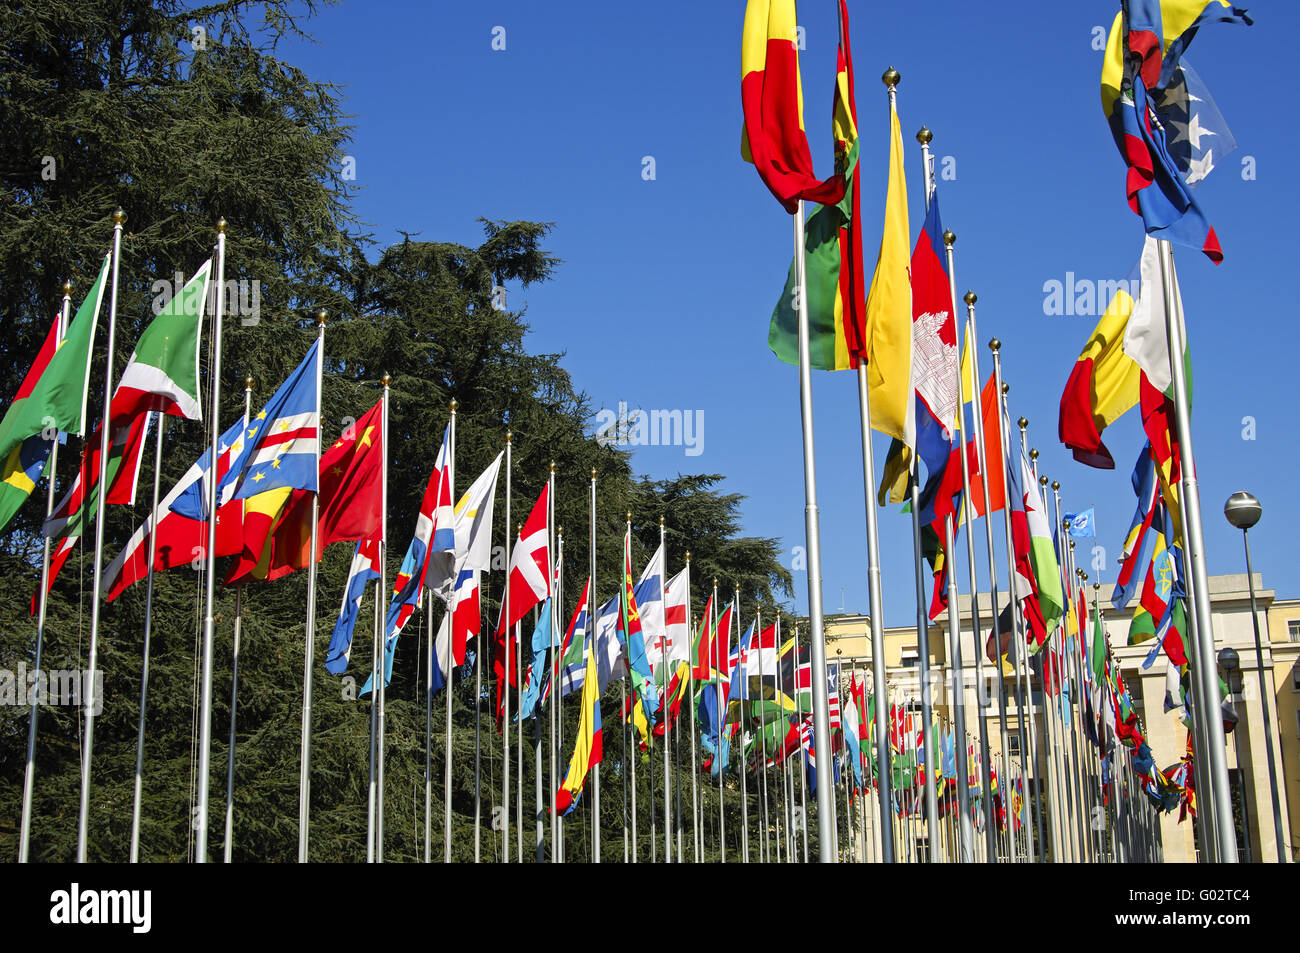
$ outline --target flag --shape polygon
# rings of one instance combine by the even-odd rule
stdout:
[[[619,640],[622,644],[636,697],[640,699],[645,717],[650,723],[660,704],[654,682],[653,671],[646,652],[646,643],[634,590],[631,562],[631,539],[629,526],[624,542],[624,579],[620,591],[621,602],[618,631]]]
[[[3,473],[0,477],[0,530],[6,526],[33,490],[43,471],[50,447],[58,432],[83,435],[89,382],[91,349],[111,258],[110,254],[105,259],[99,273],[69,326],[61,343],[57,343],[56,331],[50,332],[11,404],[0,421],[0,459],[3,463]]]
[[[385,620],[385,685],[390,681],[397,638],[421,601],[427,580],[431,590],[442,595],[438,588],[454,580],[455,539],[451,499],[451,429],[448,425],[420,506],[415,531],[394,581],[393,592]],[[370,691],[371,686],[369,679],[361,691],[362,696]],[[431,576],[429,567],[436,563],[437,567]]]
[[[275,490],[305,489],[314,491],[318,489],[319,431],[319,405],[318,379],[321,356],[319,339],[314,342],[299,366],[280,387],[261,411],[251,419],[242,455],[233,462],[225,481],[235,486],[233,499],[247,499]]]
[[[588,579],[563,640],[559,669],[559,674],[562,697],[582,689],[587,665],[584,650],[587,643],[586,636],[590,587],[590,579]]]
[[[1037,496],[1037,485],[1025,465],[1023,450],[1017,463],[1008,463],[1008,499],[1015,570],[1012,592],[1021,606],[1026,628],[1026,637],[1032,652],[1037,652],[1045,642],[1049,633],[1043,605],[1039,601],[1038,581],[1034,570],[1033,549],[1034,541],[1030,523],[1030,500],[1026,489],[1031,486]],[[1041,518],[1041,507],[1038,511]]]
[[[189,565],[196,569],[201,568],[207,543],[208,531],[205,520],[188,518],[173,508],[181,498],[192,496],[200,500],[206,499],[203,487],[209,479],[223,480],[234,459],[242,452],[246,431],[246,421],[240,418],[218,439],[218,457],[215,477],[210,468],[210,450],[206,450],[159,503],[157,510],[136,530],[126,545],[104,572],[103,584],[107,601],[112,602],[129,586],[146,577],[149,567],[150,538],[156,533],[154,570],[161,571]],[[243,535],[243,508],[241,502],[229,500],[229,491],[225,500],[218,499],[215,557],[235,554],[241,550]]]
[[[1062,519],[1070,522],[1069,536],[1076,538],[1095,538],[1094,517],[1094,507],[1087,508],[1089,509],[1074,513],[1066,513]]]
[[[872,427],[899,439],[908,447],[915,447],[912,371],[912,307],[909,268],[909,230],[901,128],[898,116],[891,99],[890,120],[890,155],[884,228],[877,261],[866,303],[866,322],[864,338]]]
[[[1047,637],[1055,632],[1064,612],[1064,599],[1060,579],[1060,571],[1045,504],[1040,493],[1040,484],[1034,477],[1028,460],[1023,451],[1020,459],[1024,484],[1024,505],[1030,539],[1029,561],[1033,570],[1038,602],[1043,614]]]
[[[318,471],[319,492],[316,561],[320,560],[326,546],[335,542],[365,540],[380,529],[384,453],[382,428],[382,399],[350,427],[321,455]],[[250,525],[241,558],[231,569],[225,584],[249,574],[269,582],[308,565],[311,542],[312,491],[296,490],[291,493],[268,534],[261,535]]]
[[[1114,469],[1114,458],[1101,439],[1102,432],[1138,402],[1138,366],[1125,352],[1123,343],[1135,302],[1128,290],[1134,275],[1130,275],[1130,282],[1120,282],[1097,326],[1086,343],[1070,375],[1061,398],[1058,425],[1058,437],[1080,463],[1103,469]]]
[[[840,33],[833,117],[833,132],[836,150],[836,167],[848,183],[841,200],[814,208],[805,225],[805,275],[810,367],[825,370],[856,368],[862,352],[865,321],[865,289],[860,217],[859,148],[847,11],[844,0],[840,0]],[[792,261],[784,290],[773,311],[769,332],[769,348],[786,364],[798,364],[797,262]]]
[[[1128,167],[1126,193],[1131,208],[1142,217],[1147,234],[1199,249],[1217,264],[1223,258],[1217,237],[1190,192],[1184,173],[1171,153],[1165,127],[1178,117],[1158,110],[1170,84],[1181,57],[1201,25],[1213,22],[1252,23],[1245,13],[1223,0],[1127,0],[1111,27],[1101,77],[1102,106],[1115,142]]]
[[[325,664],[326,671],[341,675],[346,671],[350,656],[354,628],[360,609],[365,589],[371,580],[380,579],[379,541],[376,537],[357,543],[344,592],[342,605],[328,646]]]
[[[666,660],[668,652],[665,616],[664,551],[662,544],[645,566],[634,589],[635,602],[640,614],[640,620],[648,663],[658,685],[663,683],[662,663]]]
[[[544,484],[542,491],[518,535],[511,556],[507,581],[507,597],[503,598],[497,631],[497,649],[494,666],[497,683],[497,716],[499,721],[503,710],[502,688],[507,682],[512,686],[516,684],[513,628],[527,612],[551,594],[549,559],[549,525],[548,512],[549,484]]]
[[[454,537],[456,550],[455,583],[452,601],[452,656],[457,667],[465,663],[468,638],[478,638],[481,632],[481,574],[491,570],[491,540],[495,496],[503,451],[494,460],[472,484],[453,508]]]
[[[669,643],[668,658],[670,663],[691,661],[692,641],[687,609],[690,592],[690,574],[689,565],[664,585],[664,611],[665,637]]]
[[[836,174],[824,182],[814,176],[810,150],[803,124],[795,0],[748,0],[742,36],[742,73],[741,94],[744,119],[741,150],[743,159],[754,164],[762,180],[788,213],[794,214],[801,199],[832,205],[840,201],[845,191],[844,169],[837,164]]]
[[[969,442],[967,451],[971,500],[976,517],[986,516],[984,502],[986,475],[992,512],[998,512],[1006,507],[1005,467],[998,461],[1004,460],[999,425],[1000,415],[1000,396],[997,391],[995,375],[991,374],[982,389],[980,399],[980,409],[985,448],[985,461],[988,469],[987,474],[979,470],[977,449],[973,439]]]
[[[552,637],[551,626],[551,598],[549,597],[542,602],[533,631],[530,643],[531,649],[531,660],[526,676],[525,686],[521,695],[519,711],[516,716],[516,721],[520,721],[533,717],[537,712],[537,708],[541,695],[541,687]]]
[[[622,594],[616,594],[597,610],[593,630],[593,642],[597,656],[597,673],[599,681],[599,691],[603,694],[608,685],[623,678],[627,669],[622,641],[618,637],[618,630],[621,619]]]
[[[556,811],[565,815],[571,812],[578,802],[587,776],[591,768],[602,761],[601,717],[599,704],[600,694],[595,647],[589,645],[582,689],[581,706],[575,747],[567,773],[556,796]]]
[[[1124,609],[1134,593],[1138,577],[1137,570],[1145,564],[1148,542],[1147,533],[1154,520],[1159,490],[1155,474],[1154,458],[1148,442],[1142,449],[1131,478],[1131,484],[1138,501],[1130,527],[1124,538],[1123,551],[1119,558],[1120,569],[1112,596],[1112,605],[1118,609]]]

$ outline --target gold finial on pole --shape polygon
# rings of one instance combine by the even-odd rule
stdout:
[[[216,229],[219,234],[227,234],[228,230],[228,224],[224,217],[221,217],[216,224]]]
[[[942,238],[945,246],[951,248],[955,243],[957,237],[951,229],[945,229]]]
[[[923,125],[920,130],[916,133],[916,140],[922,145],[928,145],[933,139],[933,135],[927,126]]]
[[[381,384],[384,388],[388,388],[390,386],[391,380],[389,373],[385,372],[381,379]]]
[[[886,69],[882,75],[882,81],[887,87],[894,88],[901,82],[901,75],[892,65]]]
[[[112,220],[116,226],[125,224],[127,217],[123,209],[119,206],[112,214]]]
[[[978,298],[976,294],[973,290],[968,290],[965,294],[963,299],[968,306],[972,306],[977,303]]]
[[[321,308],[315,312],[315,318],[318,329],[319,328],[325,325],[328,315],[327,309]]]
[[[1000,340],[995,337],[990,340],[989,345],[988,345],[991,351],[996,352],[1000,351],[1001,344]]]

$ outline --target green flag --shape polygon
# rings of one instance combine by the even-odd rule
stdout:
[[[6,526],[32,491],[44,468],[44,461],[32,461],[34,437],[44,437],[43,442],[51,442],[59,430],[80,436],[84,433],[85,413],[89,381],[91,349],[112,255],[106,255],[99,274],[68,328],[63,341],[28,391],[26,384],[0,421],[0,460],[5,461],[3,479],[0,483],[0,530]]]

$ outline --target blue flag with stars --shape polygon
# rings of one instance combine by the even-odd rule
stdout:
[[[299,366],[280,387],[262,410],[249,420],[243,451],[234,461],[222,485],[234,483],[234,499],[244,499],[275,489],[288,488],[315,491],[318,487],[319,396],[317,388],[320,340],[312,345]]]

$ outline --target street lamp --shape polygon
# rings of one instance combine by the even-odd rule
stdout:
[[[1262,507],[1254,496],[1244,491],[1238,491],[1230,496],[1224,505],[1225,516],[1231,525],[1242,530],[1246,564],[1261,702],[1276,842],[1276,849],[1279,863],[1287,863],[1287,856],[1282,827],[1276,770],[1273,748],[1273,736],[1262,654],[1262,650],[1247,531],[1258,522],[1262,514]]]

